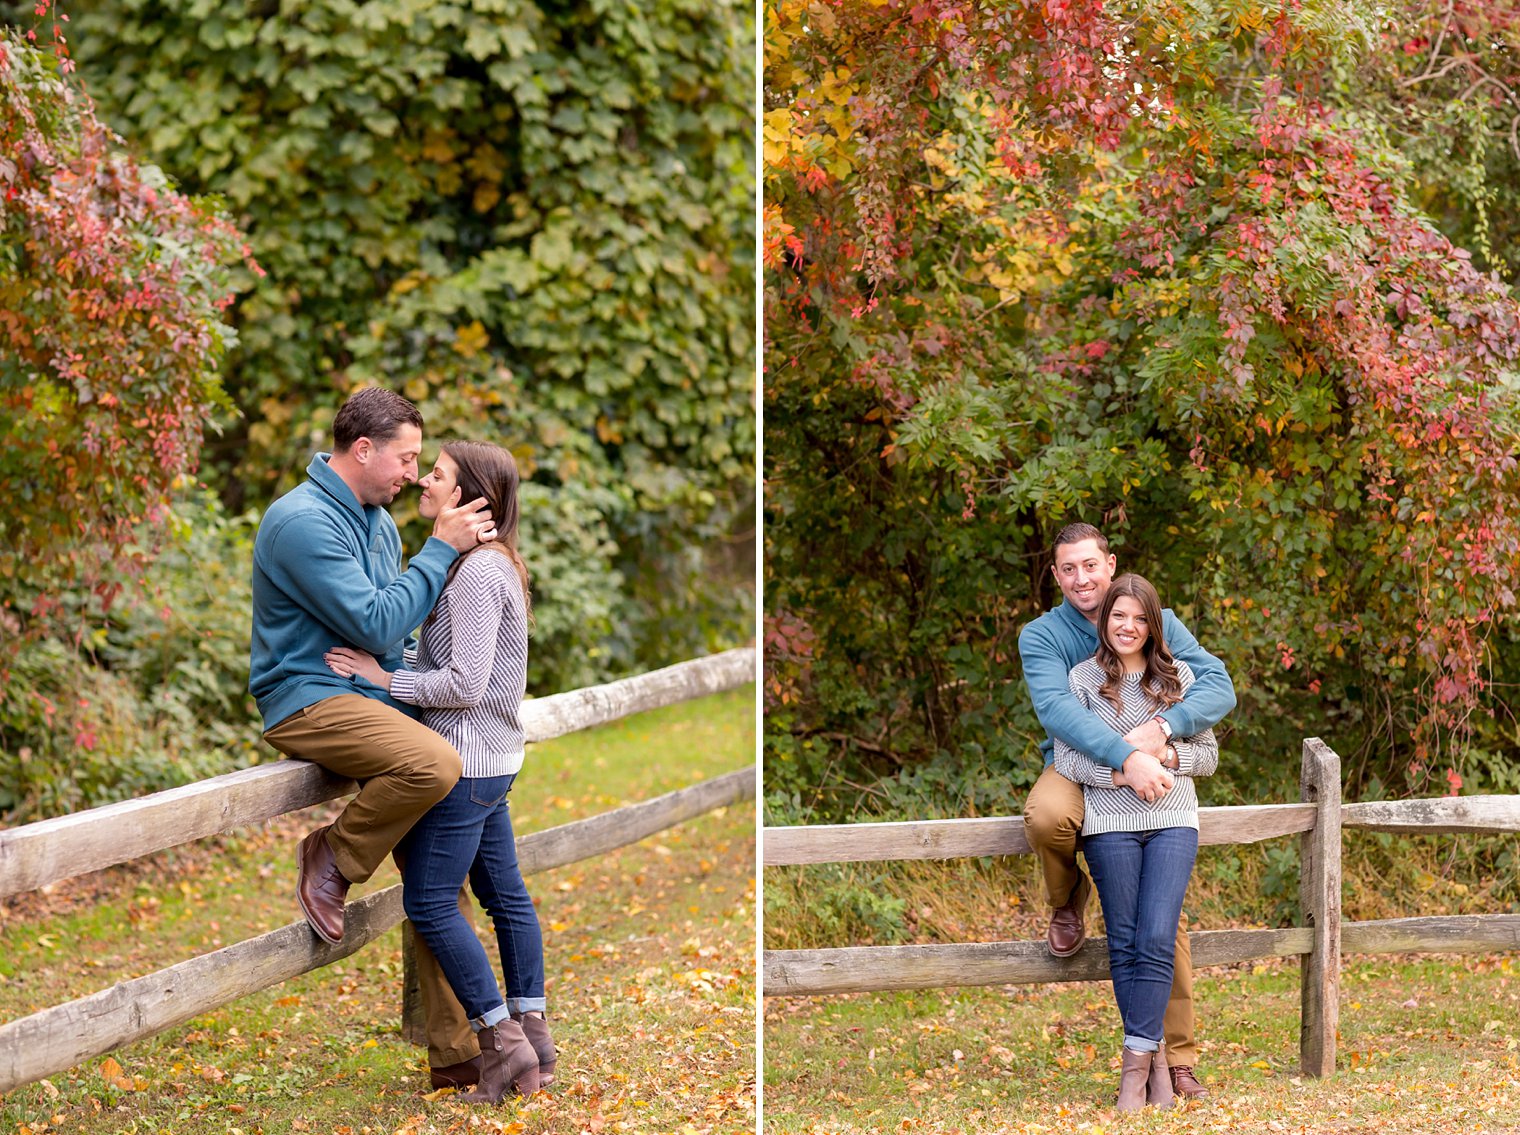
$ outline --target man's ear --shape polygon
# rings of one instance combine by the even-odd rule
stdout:
[[[367,463],[374,450],[374,443],[368,437],[361,437],[355,441],[350,450],[351,454],[357,463],[362,465]]]

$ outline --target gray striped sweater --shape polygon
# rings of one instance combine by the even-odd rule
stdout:
[[[1171,791],[1153,803],[1145,803],[1130,787],[1113,787],[1113,771],[1055,737],[1054,766],[1061,775],[1084,786],[1083,836],[1119,831],[1147,831],[1170,827],[1198,827],[1198,802],[1193,777],[1211,775],[1217,769],[1218,745],[1211,729],[1191,737],[1172,739],[1180,760]],[[1161,704],[1141,689],[1141,674],[1125,674],[1121,689],[1122,712],[1099,693],[1106,676],[1093,658],[1076,665],[1069,675],[1069,688],[1081,703],[1121,736],[1155,716]],[[1191,686],[1195,676],[1185,663],[1177,662],[1178,673],[1184,690]]]
[[[528,637],[524,594],[515,568],[507,556],[485,548],[466,555],[441,595],[432,618],[422,630],[414,668],[393,672],[390,693],[398,700],[423,707],[423,723],[446,738],[461,754],[463,779],[518,773],[524,763],[524,735],[518,713],[525,689]]]

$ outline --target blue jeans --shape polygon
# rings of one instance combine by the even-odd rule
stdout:
[[[519,868],[507,797],[515,775],[460,779],[450,793],[413,825],[398,849],[403,859],[403,905],[408,918],[429,946],[467,1015],[480,1027],[493,1025],[510,1014],[546,1009],[542,936],[536,913]],[[459,892],[467,876],[472,891],[494,924],[508,995],[504,1001],[484,948],[459,907]]]
[[[1106,928],[1111,977],[1125,1035],[1124,1046],[1136,1051],[1156,1051],[1163,1037],[1163,1019],[1172,988],[1176,934],[1185,894],[1197,854],[1198,834],[1194,828],[1176,827],[1140,832],[1118,832],[1082,837],[1084,855],[1100,897]]]

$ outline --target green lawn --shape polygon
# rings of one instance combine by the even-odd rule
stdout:
[[[528,1100],[481,1108],[426,1096],[425,1054],[398,1035],[402,971],[398,929],[352,957],[0,1098],[0,1132],[163,1132],[175,1135],[304,1131],[367,1135],[464,1131],[748,1132],[754,1129],[755,940],[754,807],[748,802],[701,817],[618,852],[528,878],[545,930],[551,1020],[562,1052],[555,1087]],[[331,805],[65,884],[0,908],[0,1019],[8,1020],[295,921],[293,842],[332,811]],[[514,823],[520,835],[648,798],[754,762],[754,690],[748,687],[535,746],[513,796]],[[355,893],[367,893],[398,881],[390,867]]]
[[[767,1133],[960,1132],[1074,1132],[1096,1135],[1117,1131],[1255,1132],[1520,1132],[1520,960],[1513,957],[1350,957],[1343,972],[1338,1072],[1322,1081],[1298,1075],[1299,983],[1296,962],[1204,969],[1197,978],[1202,1056],[1198,1070],[1215,1097],[1175,1112],[1120,1116],[1113,1110],[1119,1036],[1111,989],[1105,982],[802,999],[772,999],[765,1002],[763,1108]]]

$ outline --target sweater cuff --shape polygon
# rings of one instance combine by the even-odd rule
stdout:
[[[392,672],[389,692],[391,696],[397,700],[410,704],[416,704],[416,670],[402,669]]]
[[[1178,760],[1178,767],[1175,771],[1182,775],[1192,776],[1194,769],[1194,746],[1192,742],[1181,738],[1174,738],[1171,743],[1177,754]]]

